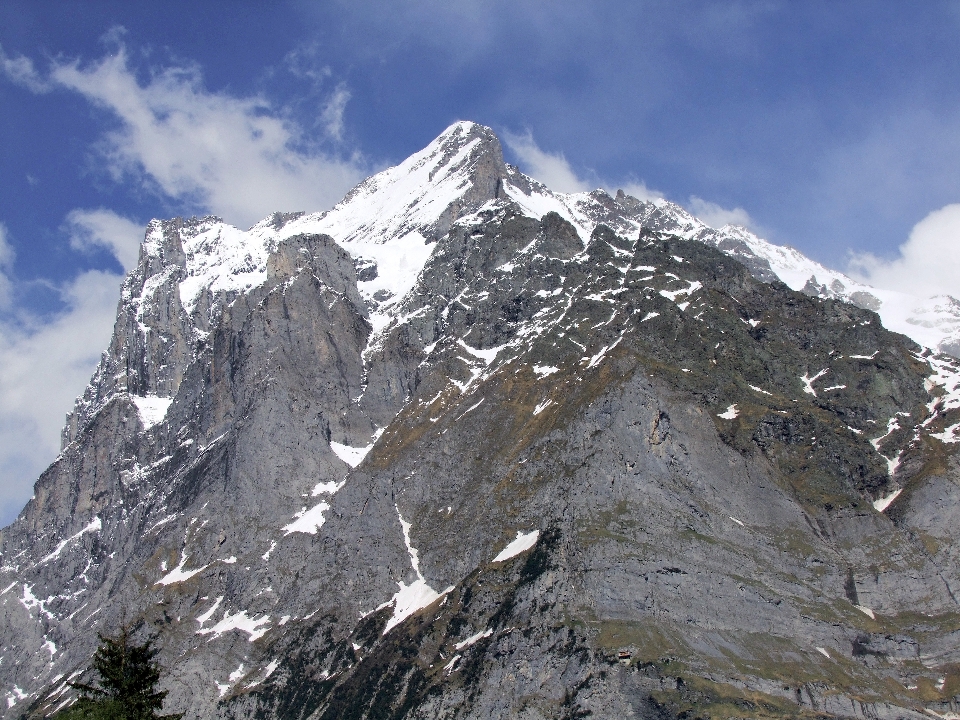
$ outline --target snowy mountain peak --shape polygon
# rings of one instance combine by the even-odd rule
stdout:
[[[69,705],[101,631],[111,632],[133,618],[138,632],[158,632],[172,709],[188,718],[371,717],[379,711],[412,717],[507,718],[544,707],[551,716],[648,714],[651,688],[667,719],[676,675],[776,694],[771,713],[794,701],[795,677],[809,678],[804,695],[821,714],[903,717],[900,707],[952,713],[952,691],[937,700],[931,675],[952,689],[960,656],[956,634],[958,491],[955,457],[960,441],[960,367],[879,326],[876,314],[841,301],[905,311],[901,322],[916,333],[941,334],[960,310],[953,298],[935,298],[927,311],[874,290],[739,227],[711,228],[674,203],[605,192],[557,193],[506,164],[493,131],[461,121],[405,161],[366,180],[327,213],[275,213],[245,231],[214,217],[155,221],[148,226],[139,264],[124,283],[113,340],[65,430],[63,452],[37,483],[34,499],[0,539],[1,693],[6,693],[8,717],[45,717]]]
[[[458,222],[492,202],[512,205],[522,214],[538,220],[552,211],[572,224],[585,247],[596,226],[603,224],[622,235],[634,235],[643,228],[709,244],[742,262],[756,278],[768,282],[779,280],[807,294],[846,301],[879,313],[885,326],[941,352],[960,353],[960,304],[952,298],[928,300],[872,288],[812,260],[793,248],[775,245],[738,226],[709,227],[680,206],[666,200],[642,201],[619,191],[615,198],[603,190],[560,194],[505,163],[499,139],[490,128],[464,120],[449,126],[434,141],[402,162],[373,175],[353,189],[331,210],[312,214],[276,212],[245,232],[214,217],[153,221],[148,225],[138,267],[125,282],[116,334],[107,365],[100,368],[63,432],[65,445],[105,401],[121,390],[140,396],[172,397],[178,388],[183,368],[218,316],[236,297],[267,282],[269,257],[284,239],[303,234],[329,235],[354,258],[360,292],[375,334],[390,324],[405,295],[411,291],[438,241]]]

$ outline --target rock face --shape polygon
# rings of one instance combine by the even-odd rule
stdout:
[[[99,631],[159,632],[168,706],[193,718],[517,718],[740,716],[918,717],[956,712],[960,691],[960,524],[960,369],[955,361],[885,329],[874,312],[806,287],[806,295],[777,280],[788,254],[737,228],[709,229],[674,206],[603,192],[557,195],[503,162],[498,140],[486,127],[458,122],[420,153],[363,183],[327,214],[276,214],[244,233],[213,218],[151,222],[137,267],[124,286],[113,342],[65,427],[63,452],[37,483],[35,497],[1,537],[0,686],[6,690],[8,717],[41,717],[72,701],[67,681],[87,668]]]

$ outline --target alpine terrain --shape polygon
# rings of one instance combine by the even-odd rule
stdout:
[[[557,194],[506,163],[490,129],[461,121],[403,163],[370,177],[325,214],[276,213],[245,232],[212,217],[152,221],[122,293],[112,342],[63,429],[62,453],[36,482],[34,498],[0,537],[0,684],[4,717],[46,717],[76,700],[68,681],[86,682],[98,632],[157,637],[168,711],[190,718],[401,718],[960,717],[960,303],[949,297],[917,299],[870,288],[738,227],[710,228],[674,204],[603,192]]]

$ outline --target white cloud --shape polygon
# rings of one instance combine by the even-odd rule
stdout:
[[[42,318],[22,313],[0,315],[0,479],[0,524],[10,522],[30,496],[33,483],[59,451],[59,435],[66,413],[72,406],[74,399],[89,380],[92,370],[108,342],[115,316],[121,276],[99,271],[88,271],[56,289],[65,307],[53,317]],[[8,285],[14,282],[4,269],[0,277]]]
[[[541,149],[529,131],[521,136],[506,132],[502,133],[503,141],[518,157],[525,172],[541,182],[552,190],[560,192],[585,192],[598,186],[613,194],[618,187],[626,193],[644,201],[653,201],[666,199],[662,192],[648,187],[645,182],[634,179],[618,184],[601,181],[593,184],[577,175],[562,153],[550,153]],[[742,226],[757,232],[763,232],[746,210],[740,207],[729,209],[696,196],[690,196],[688,210],[707,225],[718,229],[728,224]]]
[[[522,135],[517,135],[507,132],[501,133],[504,143],[519,158],[523,171],[549,188],[554,191],[570,193],[587,191],[600,187],[613,194],[619,189],[643,201],[664,199],[664,194],[648,187],[643,181],[632,178],[618,184],[601,181],[594,182],[581,178],[573,169],[562,153],[550,153],[540,149],[530,131]]]
[[[505,131],[502,136],[505,143],[519,158],[525,172],[554,191],[569,193],[587,191],[593,189],[587,182],[578,177],[562,153],[552,154],[541,150],[534,140],[530,131],[520,136]]]
[[[343,140],[344,122],[343,117],[347,102],[349,101],[351,94],[344,84],[340,84],[336,88],[325,106],[321,115],[321,120],[325,127],[328,134],[337,141]]]
[[[310,140],[299,126],[284,116],[284,111],[261,97],[240,98],[206,91],[196,67],[170,67],[155,73],[142,85],[129,65],[123,45],[116,52],[92,64],[55,62],[48,77],[42,77],[27,58],[9,59],[0,51],[3,71],[9,78],[38,93],[53,86],[75,91],[95,105],[112,113],[120,122],[120,128],[105,134],[98,148],[114,178],[140,177],[149,187],[169,197],[223,217],[229,222],[247,227],[275,210],[320,210],[331,206],[367,174],[359,157],[344,159],[306,148]],[[351,94],[342,84],[333,91],[320,120],[333,139],[342,138],[344,109]]]
[[[622,185],[621,189],[628,195],[635,197],[640,200],[645,201],[661,200],[665,197],[663,193],[654,189],[648,188],[644,181],[632,180]]]
[[[145,223],[136,222],[104,208],[94,210],[74,209],[66,216],[65,229],[69,232],[71,246],[79,250],[88,250],[97,246],[109,249],[127,272],[136,266],[139,256],[139,249],[144,233]]]
[[[47,93],[51,88],[50,84],[44,80],[36,70],[31,60],[25,57],[12,58],[8,57],[0,45],[0,70],[12,81],[36,93]]]
[[[7,309],[11,302],[11,289],[12,285],[11,278],[15,252],[8,240],[6,227],[0,222],[0,311]]]
[[[905,292],[925,297],[937,294],[948,294],[960,299],[960,204],[951,204],[930,213],[913,228],[907,240],[899,249],[899,256],[891,260],[880,258],[870,253],[859,253],[852,256],[850,264],[851,275],[878,287]]]
[[[707,225],[718,229],[726,225],[736,225],[751,229],[756,228],[756,224],[745,209],[738,207],[731,209],[724,208],[718,204],[704,200],[696,196],[691,196],[687,208],[691,213]]]

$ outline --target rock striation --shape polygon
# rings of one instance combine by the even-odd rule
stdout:
[[[0,537],[0,678],[9,717],[43,717],[73,701],[68,682],[86,669],[100,632],[126,624],[139,633],[158,633],[170,709],[198,718],[524,718],[737,716],[950,717],[960,700],[960,524],[960,364],[882,326],[883,292],[803,278],[815,263],[736,228],[710,229],[676,206],[597,191],[571,195],[552,192],[505,162],[492,130],[458,122],[421,152],[364,182],[326,214],[275,214],[245,232],[212,218],[153,221],[121,297],[113,340],[64,429],[62,453],[38,481],[34,498]]]

